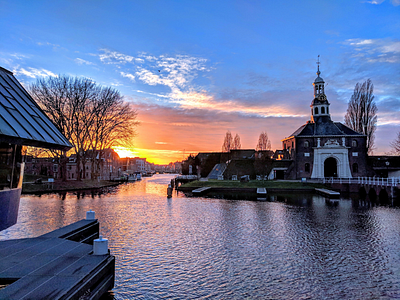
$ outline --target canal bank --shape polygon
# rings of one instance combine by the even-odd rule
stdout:
[[[77,193],[67,193],[64,199],[57,194],[35,195],[22,195],[19,218],[17,224],[0,233],[0,240],[28,238],[38,236],[80,220],[89,209],[94,210],[101,225],[101,234],[108,239],[110,251],[115,257],[115,286],[105,299],[218,299],[338,299],[393,299],[399,296],[400,276],[400,233],[397,226],[400,219],[400,208],[342,197],[335,203],[327,203],[324,196],[300,192],[287,195],[278,195],[274,201],[247,201],[197,197],[187,197],[181,192],[174,191],[171,198],[167,199],[166,188],[174,176],[168,175],[156,175],[138,182],[124,184],[108,189],[103,194],[78,198]]]
[[[74,191],[89,191],[98,190],[109,187],[118,186],[121,182],[114,182],[103,180],[99,181],[95,180],[69,181],[57,181],[51,182],[47,181],[39,182],[29,182],[23,183],[22,188],[22,194],[37,194],[56,193]]]

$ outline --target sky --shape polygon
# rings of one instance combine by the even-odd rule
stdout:
[[[330,103],[331,116],[334,121],[343,122],[349,100],[357,82],[363,82],[370,78],[374,86],[374,95],[378,110],[378,124],[376,133],[374,154],[382,155],[391,151],[390,145],[400,130],[400,0],[270,1],[236,1],[232,0],[170,1],[104,1],[100,0],[40,1],[0,0],[0,66],[13,72],[17,79],[27,87],[41,77],[64,75],[90,78],[100,85],[115,87],[137,110],[139,125],[132,149],[118,149],[120,156],[144,156],[151,162],[162,164],[182,160],[190,154],[220,151],[227,131],[240,136],[242,149],[255,149],[260,132],[266,131],[271,141],[273,150],[282,148],[281,141],[310,119],[310,105],[313,98],[313,82],[316,77],[318,55],[320,55],[320,70],[326,86],[325,92]]]

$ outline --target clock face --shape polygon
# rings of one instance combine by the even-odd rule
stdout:
[[[326,96],[327,95],[321,94],[320,94],[318,98],[319,98],[320,101],[325,101],[327,99]]]

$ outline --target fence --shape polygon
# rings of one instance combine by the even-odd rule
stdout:
[[[400,177],[383,178],[375,177],[368,177],[346,178],[336,178],[330,177],[332,178],[324,178],[319,181],[325,184],[325,183],[329,183],[350,184],[373,185],[378,186],[396,186],[400,184]]]

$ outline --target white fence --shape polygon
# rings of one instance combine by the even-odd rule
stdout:
[[[351,184],[362,184],[380,186],[396,186],[400,184],[400,177],[383,178],[375,177],[358,177],[356,178],[323,178],[322,181],[324,183],[330,183]]]

